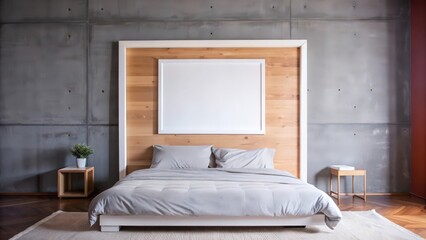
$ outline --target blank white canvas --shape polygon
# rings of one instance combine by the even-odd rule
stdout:
[[[158,130],[159,134],[265,134],[265,59],[159,59],[159,122]]]

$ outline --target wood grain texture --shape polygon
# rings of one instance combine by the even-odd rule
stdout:
[[[362,211],[374,209],[380,214],[397,224],[410,230],[424,238],[426,238],[426,202],[418,197],[406,195],[407,196],[373,196],[369,197],[366,203],[361,199],[354,199],[351,197],[343,197],[339,206],[342,211]]]
[[[300,52],[298,48],[166,48],[156,49],[133,48],[126,51],[126,76],[127,152],[127,174],[137,169],[149,167],[152,161],[152,144],[175,145],[212,145],[219,147],[250,149],[267,147],[276,149],[275,164],[276,169],[287,170],[298,177],[299,167],[299,69]],[[266,65],[265,93],[266,97],[265,105],[266,109],[266,135],[157,135],[157,129],[157,93],[158,59],[265,59]]]

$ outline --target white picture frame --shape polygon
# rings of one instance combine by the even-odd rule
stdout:
[[[158,59],[158,134],[265,134],[265,59]]]

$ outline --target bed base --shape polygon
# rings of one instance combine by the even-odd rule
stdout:
[[[100,226],[102,232],[118,232],[121,226],[229,226],[227,227],[236,226],[286,226],[290,227],[303,226],[324,225],[325,220],[325,216],[321,214],[310,216],[292,216],[278,217],[256,216],[233,217],[229,216],[152,216],[130,215],[100,215]]]

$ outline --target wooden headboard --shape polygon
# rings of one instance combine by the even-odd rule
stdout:
[[[307,71],[306,54],[307,49],[305,40],[211,40],[189,41],[119,41],[119,134],[120,178],[135,170],[149,167],[152,161],[152,144],[173,145],[213,145],[217,147],[248,149],[267,147],[276,149],[275,161],[275,168],[288,171],[305,181],[307,172],[306,159],[307,144],[306,137],[306,75]],[[265,93],[266,97],[266,131],[264,135],[174,135],[158,134],[158,97],[157,93],[158,59],[265,59],[266,67]]]

